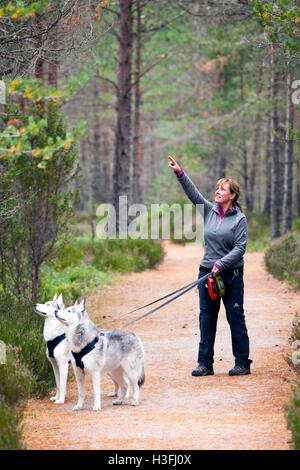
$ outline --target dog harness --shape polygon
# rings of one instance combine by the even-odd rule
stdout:
[[[47,342],[48,356],[52,358],[54,357],[54,350],[57,345],[64,339],[65,339],[65,334],[61,334],[63,335],[58,336],[52,340],[51,340]]]
[[[101,333],[95,337],[94,340],[87,344],[81,351],[77,352],[72,351],[76,364],[76,366],[84,370],[84,363],[82,362],[82,358],[91,351],[93,350],[96,344],[99,340],[99,337],[97,336],[105,336]]]

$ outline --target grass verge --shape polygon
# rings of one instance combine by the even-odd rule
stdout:
[[[300,289],[300,233],[291,233],[271,242],[265,253],[265,263],[269,272],[277,278],[282,280],[286,280],[290,285],[296,289]]]
[[[291,431],[292,441],[292,448],[295,450],[300,450],[300,377],[299,366],[297,366],[297,372],[298,376],[293,387],[293,395],[289,403],[286,407],[285,412],[285,416],[287,424],[287,428]],[[300,313],[297,312],[294,319],[292,333],[291,338],[291,342],[298,341],[300,340]]]
[[[4,345],[6,354],[5,361],[0,367],[0,449],[11,450],[18,450],[23,448],[22,439],[22,425],[23,409],[30,395],[45,396],[55,385],[53,370],[45,354],[46,348],[43,338],[43,320],[34,312],[32,303],[24,305],[12,297],[4,296],[0,289],[0,337],[2,350]],[[113,281],[120,273],[139,271],[153,267],[163,259],[164,252],[161,243],[152,240],[112,239],[92,241],[91,237],[82,236],[66,241],[58,241],[52,256],[43,266],[41,270],[41,286],[39,299],[41,303],[50,298],[56,293],[62,293],[65,303],[73,303],[76,299],[85,295],[94,288]]]
[[[42,328],[42,323],[34,312],[31,304],[20,305],[12,298],[1,296],[0,301],[0,337],[5,347],[5,362],[0,365],[0,449],[22,449],[22,433],[21,425],[24,407],[30,395],[44,396],[55,385],[51,367],[45,353],[46,348],[43,341]]]

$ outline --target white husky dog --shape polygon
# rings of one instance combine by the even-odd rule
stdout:
[[[65,328],[55,317],[55,312],[61,309],[64,309],[62,294],[57,297],[56,293],[52,301],[48,301],[43,304],[34,304],[34,311],[45,319],[43,332],[44,338],[47,344],[47,349],[46,353],[48,358],[52,365],[56,383],[56,395],[49,399],[56,404],[63,404],[65,400],[69,363],[70,360],[73,366],[74,374],[76,374],[75,360],[70,353],[70,349],[66,339]]]
[[[73,355],[71,354],[70,347],[67,341],[65,333],[65,326],[55,318],[55,311],[65,308],[62,295],[55,294],[52,301],[50,300],[43,304],[35,304],[34,307],[35,312],[45,319],[43,333],[44,338],[47,344],[46,354],[53,367],[56,385],[56,395],[49,399],[56,404],[63,404],[65,401],[68,375],[69,363],[72,363],[73,370],[75,377],[77,372]],[[118,395],[119,386],[112,376],[110,375],[114,383],[114,391],[107,395],[111,397],[117,397]],[[128,397],[129,391],[129,385],[126,379],[127,389],[126,397]],[[100,330],[106,334],[110,330]],[[77,300],[73,306],[77,307]]]
[[[65,309],[56,311],[55,316],[65,327],[66,337],[68,341],[73,355],[75,359],[77,372],[76,375],[78,387],[78,402],[73,410],[83,409],[85,394],[85,373],[91,374],[92,378],[94,393],[94,404],[93,411],[101,410],[101,373],[108,373],[119,386],[121,391],[120,397],[113,403],[117,405],[123,404],[122,403],[127,391],[127,379],[132,389],[132,400],[131,404],[135,406],[139,404],[139,387],[143,384],[145,379],[144,370],[144,352],[142,344],[140,340],[134,333],[130,333],[118,331],[104,331],[99,330],[89,317],[85,308],[85,298],[81,303]]]

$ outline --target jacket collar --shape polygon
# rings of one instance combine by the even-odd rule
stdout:
[[[223,213],[223,210],[221,205],[219,204],[214,204],[212,208],[212,210],[219,214],[221,218],[225,215],[227,214],[236,213],[237,211],[237,207],[235,203],[232,208],[226,211],[226,213]]]

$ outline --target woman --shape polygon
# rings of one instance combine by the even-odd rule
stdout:
[[[222,298],[226,312],[226,316],[231,330],[232,349],[235,360],[235,365],[229,372],[230,376],[250,374],[249,341],[244,314],[243,303],[244,289],[243,274],[244,256],[247,240],[247,222],[238,200],[240,193],[240,188],[236,181],[226,178],[222,178],[217,182],[215,196],[215,205],[204,198],[187,175],[170,155],[169,166],[175,173],[186,194],[193,204],[202,204],[204,208],[204,255],[200,263],[199,278],[212,271],[216,275],[220,273],[225,286],[225,294]],[[208,292],[206,281],[200,283],[198,287],[199,292],[200,310],[199,322],[200,326],[200,338],[198,354],[198,365],[192,372],[192,376],[200,376],[213,375],[214,349],[218,314],[220,307],[220,299],[212,300]]]

